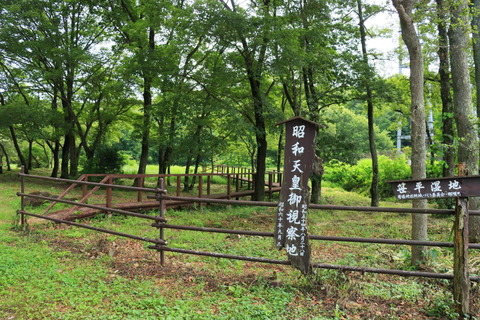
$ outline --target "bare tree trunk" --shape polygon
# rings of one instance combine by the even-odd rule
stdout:
[[[137,174],[145,174],[148,161],[148,157],[150,141],[151,112],[152,104],[152,94],[151,90],[153,79],[150,74],[150,70],[143,70],[143,123],[142,132],[141,153],[140,157],[138,170]],[[151,52],[155,49],[155,33],[153,28],[149,28],[149,32],[148,36],[149,42],[148,50]],[[136,178],[134,185],[138,185],[138,181]]]
[[[196,157],[195,162],[194,172],[195,176],[193,176],[191,184],[189,188],[191,191],[194,188],[197,181],[197,177],[196,174],[198,174],[198,170],[200,165],[201,158],[201,154],[200,151],[199,151]],[[198,180],[203,178],[201,177],[201,175],[199,178],[198,176]]]
[[[474,29],[474,32],[472,32],[473,44],[473,55],[475,71],[476,96],[476,104],[477,116],[480,116],[480,0],[472,0],[472,25]],[[438,0],[436,1],[442,1]]]
[[[72,177],[77,177],[78,173],[79,157],[80,151],[80,147],[76,148],[76,141],[75,136],[72,129],[72,134],[69,136],[71,140],[70,145],[70,163],[69,176]]]
[[[371,73],[370,71],[368,57],[366,43],[366,33],[363,16],[362,0],[357,0],[357,4],[359,17],[359,25],[361,37],[361,42],[363,61],[365,70],[364,79],[364,84],[366,91],[367,108],[368,126],[369,145],[372,162],[372,178],[370,191],[371,199],[371,206],[378,207],[379,203],[378,186],[378,170],[378,159],[375,139],[374,122],[374,115],[373,94],[370,83]]]
[[[18,141],[16,134],[15,129],[13,126],[9,126],[9,128],[13,143],[18,156],[20,162],[22,166],[24,166],[25,173],[29,174],[28,173],[28,167],[20,147]],[[4,96],[0,93],[0,104],[1,106],[5,106],[6,102],[5,104]]]
[[[60,165],[59,153],[60,151],[60,142],[57,140],[55,143],[53,148],[51,148],[53,155],[53,166],[51,174],[51,177],[56,177],[58,176],[58,172]]]
[[[472,21],[475,31],[472,35],[473,39],[474,62],[475,68],[476,99],[477,106],[476,104],[477,117],[480,116],[480,0],[473,0],[473,6],[474,12],[473,16]],[[480,216],[470,216],[470,241],[475,242],[480,242]],[[474,203],[471,205],[478,209],[480,205],[480,199],[472,199]],[[476,172],[473,174],[477,174]]]
[[[143,114],[142,136],[141,147],[141,152],[139,161],[139,165],[137,173],[140,174],[145,174],[148,161],[149,144],[150,132],[150,113],[152,100],[151,91],[151,80],[145,76],[144,81],[144,91]]]
[[[317,92],[313,78],[313,71],[312,67],[305,67],[302,71],[303,75],[304,87],[307,105],[309,110],[310,116],[310,121],[318,122],[318,96]],[[310,179],[311,181],[311,196],[310,203],[319,203],[321,199],[321,192],[322,174],[317,172],[313,172]],[[309,40],[305,37],[304,44],[307,51],[309,47]],[[319,126],[315,129],[317,138],[319,135]],[[317,156],[320,156],[317,149],[315,152]]]
[[[414,25],[413,16],[413,7],[416,2],[415,0],[391,0],[399,15],[402,34],[402,38],[408,49],[410,62],[410,83],[411,101],[410,112],[411,126],[412,148],[411,162],[412,172],[412,178],[416,180],[422,179],[426,177],[426,148],[425,139],[426,131],[424,97],[424,85],[423,58],[421,45]],[[418,214],[412,214],[412,239],[417,240],[427,240],[427,220],[426,215]],[[420,266],[425,260],[425,247],[421,246],[412,246],[412,256],[411,261],[414,266]],[[427,200],[413,200],[413,208],[426,208],[427,204]]]
[[[11,169],[9,157],[3,144],[0,143],[0,148],[2,152],[5,156],[7,166],[7,170],[10,171],[11,171]]]
[[[33,168],[33,141],[29,139],[28,140],[28,157],[27,164],[28,170],[32,170]]]
[[[67,133],[64,138],[64,142],[62,148],[62,152],[61,171],[61,178],[68,178],[69,156],[70,152],[69,153],[70,146],[69,148],[70,140]]]
[[[189,178],[188,174],[190,174],[191,159],[191,158],[189,155],[187,158],[185,169],[184,183],[184,187],[183,191],[189,191]]]
[[[479,150],[477,130],[472,102],[471,86],[468,65],[467,50],[469,43],[470,26],[469,21],[468,0],[463,0],[457,2],[451,6],[451,27],[449,32],[453,95],[455,120],[457,125],[457,133],[459,138],[458,155],[458,161],[466,164],[469,175],[477,175],[479,170]],[[469,235],[471,243],[480,241],[480,217],[472,216],[470,222],[470,230]],[[470,202],[470,209],[474,209],[478,208],[478,198],[472,198]]]
[[[440,89],[442,104],[442,135],[443,155],[443,159],[445,163],[443,167],[443,177],[454,176],[455,162],[454,132],[453,121],[453,104],[451,92],[450,65],[447,26],[446,28],[447,18],[447,12],[444,4],[444,0],[436,0],[437,4],[439,47],[438,51],[439,61]]]

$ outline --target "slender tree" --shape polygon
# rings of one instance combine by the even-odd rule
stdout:
[[[455,136],[453,122],[453,104],[451,90],[452,85],[451,84],[450,67],[448,33],[447,27],[448,23],[447,19],[448,13],[448,8],[445,4],[445,0],[436,0],[437,6],[437,17],[438,22],[437,26],[438,34],[438,45],[439,68],[440,84],[440,93],[442,104],[442,136],[441,140],[443,148],[443,158],[445,163],[443,167],[443,176],[447,177],[454,175],[455,156],[454,137]]]
[[[426,131],[424,93],[424,70],[422,50],[420,42],[414,23],[414,19],[413,15],[414,7],[418,1],[414,0],[392,0],[393,5],[398,13],[402,32],[402,38],[408,50],[410,65],[410,89],[411,97],[410,114],[411,126],[412,148],[411,162],[412,172],[412,178],[418,180],[426,177],[426,145],[425,143]],[[412,238],[416,240],[427,240],[427,222],[426,215],[418,214],[412,214]],[[425,248],[421,246],[412,246],[412,265],[418,266],[425,261]],[[427,200],[413,200],[413,208],[426,208]]]
[[[9,156],[3,143],[0,143],[0,148],[1,152],[5,157],[5,159],[7,167],[7,171],[11,171],[11,168]],[[3,170],[3,165],[2,168]]]
[[[35,1],[27,0],[5,1],[2,4],[2,22],[0,47],[4,55],[5,63],[22,71],[32,90],[43,96],[48,96],[53,99],[58,98],[64,118],[64,141],[62,147],[62,156],[61,173],[62,177],[76,176],[78,171],[79,149],[76,148],[75,123],[76,118],[75,109],[76,95],[79,89],[88,82],[89,78],[97,70],[89,62],[96,59],[94,47],[103,41],[104,37],[105,26],[96,13],[96,4],[88,0],[75,0],[67,2],[58,0]]]
[[[469,0],[453,1],[450,8],[451,18],[451,24],[449,32],[450,49],[454,111],[457,128],[457,133],[459,138],[458,153],[458,162],[466,164],[469,175],[477,175],[479,170],[479,150],[477,128],[472,102],[471,86],[468,63],[467,49],[469,45],[470,24],[469,9]],[[471,217],[469,237],[472,242],[476,242],[480,241],[480,219]],[[470,208],[475,210],[478,206],[478,198],[472,198],[470,202]]]
[[[252,17],[252,21],[246,19],[244,10],[237,5],[234,0],[229,3],[225,0],[221,0],[224,8],[227,12],[224,22],[229,26],[229,29],[234,31],[233,39],[229,39],[228,41],[238,42],[236,49],[243,61],[243,66],[249,86],[252,103],[253,119],[257,151],[255,167],[256,171],[254,190],[254,200],[263,201],[265,194],[265,181],[267,146],[267,135],[265,114],[267,105],[266,96],[267,90],[265,80],[265,74],[269,44],[272,36],[271,30],[272,26],[272,19],[274,19],[275,3],[269,0],[263,0],[260,2],[251,1],[258,16],[259,17]]]
[[[357,6],[359,18],[359,24],[361,40],[361,46],[363,61],[363,69],[366,71],[362,78],[366,93],[369,140],[370,151],[372,162],[372,178],[370,190],[371,200],[371,206],[379,206],[378,184],[379,176],[378,160],[375,137],[374,122],[374,113],[373,90],[370,82],[373,77],[373,75],[370,68],[366,43],[366,31],[362,0],[357,0]]]
[[[473,54],[475,73],[475,78],[476,100],[476,107],[477,115],[480,115],[480,0],[472,0],[471,4],[472,20],[472,25],[473,29],[472,35],[473,43],[472,41],[473,49]],[[443,1],[438,0],[437,1]]]

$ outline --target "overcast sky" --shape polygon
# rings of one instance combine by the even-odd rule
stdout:
[[[373,33],[375,29],[388,28],[393,30],[391,34],[387,36],[374,38],[368,40],[367,45],[369,51],[375,51],[382,54],[379,58],[374,61],[371,61],[377,68],[380,73],[385,76],[390,76],[399,72],[399,63],[397,58],[393,53],[399,44],[400,30],[398,17],[394,12],[393,6],[389,0],[367,0],[366,3],[384,5],[388,8],[388,12],[383,12],[367,20],[366,25]],[[405,74],[409,71],[404,69],[403,72]]]

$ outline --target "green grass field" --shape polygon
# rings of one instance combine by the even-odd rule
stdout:
[[[314,275],[304,276],[290,267],[171,253],[166,253],[166,266],[159,266],[159,253],[148,248],[146,243],[69,226],[46,223],[31,223],[27,231],[20,230],[15,211],[20,208],[20,201],[16,194],[20,189],[19,178],[12,171],[0,175],[0,307],[0,319],[453,319],[457,317],[452,307],[451,285],[450,281],[323,270],[315,270]],[[401,214],[379,214],[312,210],[309,214],[309,234],[361,237],[410,238],[410,216]],[[400,246],[311,241],[313,262],[409,270],[409,247]],[[273,231],[274,208],[209,206],[194,209],[168,210],[169,223],[244,230]],[[280,259],[285,260],[285,253],[275,250],[272,239],[174,230],[165,230],[165,237],[171,247]],[[90,225],[154,238],[158,236],[158,230],[150,226],[150,221],[114,215],[110,217],[100,216],[85,221]],[[331,204],[354,205],[368,205],[369,199],[329,186],[323,189],[324,202]],[[452,251],[448,249],[430,249],[427,271],[452,272]],[[429,217],[430,240],[451,241],[451,218]],[[48,190],[59,193],[61,187],[29,180],[29,190]],[[478,285],[472,288],[473,311],[478,314]],[[471,252],[472,268],[478,266],[479,252]],[[382,206],[408,206],[408,203],[382,203]]]

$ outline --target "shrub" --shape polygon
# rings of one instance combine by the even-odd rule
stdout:
[[[339,185],[343,185],[343,180],[347,172],[351,169],[352,165],[343,162],[338,160],[331,160],[324,165],[324,171],[323,178],[327,181],[329,181]]]
[[[371,186],[372,172],[371,159],[360,159],[354,167],[336,160],[331,161],[325,165],[325,170],[324,179],[336,183],[344,189],[348,191],[353,191],[368,195]],[[379,168],[379,180],[378,193],[381,198],[393,196],[393,191],[391,186],[385,181],[409,179],[411,176],[411,169],[405,157],[402,155],[394,158],[390,158],[383,156],[378,156]]]
[[[85,161],[83,168],[83,173],[106,173],[104,174],[113,173],[122,173],[122,167],[125,165],[126,161],[125,157],[121,154],[118,146],[114,145],[100,145],[96,150],[93,158]]]

